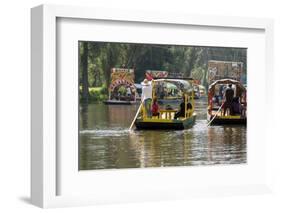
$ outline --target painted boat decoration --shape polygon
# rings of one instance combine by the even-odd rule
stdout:
[[[117,105],[115,104],[123,105],[136,104],[136,95],[137,93],[136,88],[134,82],[134,69],[116,68],[112,68],[111,71],[111,82],[109,88],[109,99],[105,101],[104,100],[104,104],[112,104]]]

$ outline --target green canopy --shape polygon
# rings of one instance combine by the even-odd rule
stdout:
[[[192,84],[187,80],[175,79],[158,79],[153,81],[157,83],[163,82],[166,83],[167,88],[173,89],[177,89],[185,93],[190,92],[194,91],[193,90]]]

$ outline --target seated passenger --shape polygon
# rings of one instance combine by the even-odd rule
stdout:
[[[178,111],[176,113],[174,119],[176,119],[180,117],[185,117],[185,97],[183,94],[183,99],[180,105],[180,107]],[[192,107],[191,103],[188,102],[188,98],[186,99],[187,103],[187,110],[192,109]]]
[[[159,118],[160,113],[159,112],[159,106],[157,101],[157,97],[156,96],[153,100],[152,109],[152,116],[157,116]]]
[[[239,97],[234,97],[231,106],[232,104],[232,115],[238,115],[236,114],[240,115],[242,110],[241,103],[240,105]]]

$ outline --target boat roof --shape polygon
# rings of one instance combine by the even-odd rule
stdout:
[[[202,89],[206,90],[206,88],[202,85],[198,85],[200,89]]]
[[[171,82],[182,86],[179,87],[179,89],[184,90],[187,92],[191,91],[192,90],[193,90],[192,84],[187,80],[192,80],[192,78],[182,79],[167,78],[163,78],[161,79],[156,79],[152,81],[157,82]]]
[[[241,89],[246,90],[246,89],[242,83],[236,80],[230,79],[220,79],[213,82],[213,83],[209,85],[209,90],[213,88],[215,85],[220,84],[231,84],[238,85]]]
[[[231,84],[236,85],[237,89],[237,93],[238,95],[236,96],[240,96],[244,91],[248,91],[247,90],[241,82],[231,79],[219,79],[221,80],[217,80],[210,85],[209,84],[209,89],[208,91],[210,95],[214,95],[215,91],[215,86],[218,84]]]

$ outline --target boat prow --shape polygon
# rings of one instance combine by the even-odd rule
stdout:
[[[216,116],[214,119],[214,116],[210,116],[208,120],[213,121],[209,124],[212,125],[246,125],[247,121],[247,118],[239,115],[234,115],[232,116]]]

